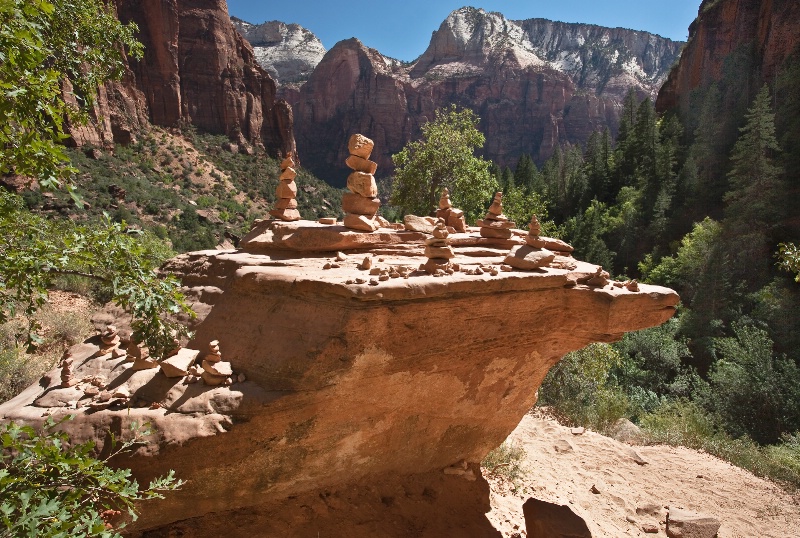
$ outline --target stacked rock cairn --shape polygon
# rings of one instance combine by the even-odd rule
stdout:
[[[276,196],[277,200],[273,209],[269,212],[272,216],[285,221],[295,221],[300,220],[301,216],[297,210],[297,203],[296,199],[297,189],[295,181],[296,171],[294,168],[295,163],[291,153],[281,162],[281,172],[276,192]]]
[[[503,214],[502,201],[502,192],[496,192],[492,203],[484,219],[480,220],[476,223],[480,228],[480,236],[487,238],[496,238],[507,239],[511,237],[513,232],[510,230],[516,226],[515,222],[511,221]]]
[[[132,369],[135,371],[156,368],[159,366],[158,361],[150,356],[149,348],[142,346],[136,334],[133,334],[130,339],[129,344],[126,350],[128,360],[133,362]]]
[[[372,140],[360,134],[355,134],[350,137],[348,144],[349,156],[345,161],[347,166],[354,171],[347,177],[347,187],[351,192],[344,194],[342,198],[342,208],[345,213],[344,226],[351,229],[372,232],[380,227],[376,214],[380,206],[380,201],[377,197],[378,191],[374,176],[378,164],[369,160],[374,144]]]
[[[455,255],[453,250],[449,243],[448,237],[449,233],[443,219],[438,219],[436,224],[432,232],[432,237],[425,239],[425,255],[429,260],[419,268],[430,274],[440,274],[446,272],[453,273],[452,265],[450,261]]]
[[[222,361],[218,340],[214,340],[209,343],[209,350],[202,362],[202,371],[201,376],[206,385],[215,386],[225,384],[229,385],[232,381],[231,377],[233,374],[231,363]]]
[[[445,187],[442,192],[439,203],[439,208],[436,213],[436,217],[444,220],[446,225],[453,228],[457,232],[462,233],[466,233],[466,224],[463,211],[452,207],[449,195],[449,190]]]

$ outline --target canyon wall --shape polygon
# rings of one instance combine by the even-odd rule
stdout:
[[[391,155],[420,135],[421,125],[434,117],[434,110],[452,103],[474,110],[481,118],[480,128],[488,140],[483,155],[501,165],[514,166],[522,153],[531,154],[540,165],[559,145],[584,143],[593,131],[608,128],[615,134],[622,101],[631,87],[641,96],[655,96],[682,44],[644,32],[582,24],[559,23],[540,19],[510,21],[500,14],[466,7],[453,12],[433,35],[428,49],[412,64],[389,58],[353,39],[337,43],[320,61],[305,84],[279,90],[294,107],[296,141],[305,166],[332,184],[342,184],[348,173],[343,164],[348,134],[361,131],[374,139],[381,152],[373,155],[382,174],[392,173]]]
[[[295,149],[290,106],[276,97],[275,84],[266,71],[258,65],[251,46],[235,30],[228,15],[227,3],[223,0],[115,0],[118,16],[122,22],[135,22],[139,28],[138,38],[145,46],[144,57],[139,61],[131,60],[123,81],[109,83],[101,89],[96,114],[101,121],[97,127],[80,127],[72,130],[74,143],[102,145],[114,142],[127,143],[149,122],[159,126],[172,127],[183,123],[193,125],[204,131],[226,135],[237,141],[263,146],[273,154],[284,154]]]
[[[765,82],[772,83],[780,74],[783,63],[798,47],[800,40],[798,25],[800,18],[800,4],[795,0],[704,0],[699,9],[698,17],[689,28],[689,38],[679,62],[669,75],[658,95],[657,110],[662,111],[678,108],[684,113],[689,112],[692,91],[722,79],[726,63],[732,53],[743,47],[749,47],[747,53],[749,64],[746,71],[737,73],[739,77],[750,80],[752,95]]]

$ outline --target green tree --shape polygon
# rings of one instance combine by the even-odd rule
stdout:
[[[722,418],[728,431],[735,436],[748,435],[760,443],[772,443],[778,441],[783,433],[789,433],[800,430],[800,369],[791,359],[773,352],[773,343],[765,330],[741,323],[733,323],[734,337],[717,338],[715,342],[717,350],[721,357],[714,365],[710,375],[711,391],[707,397],[709,407]]]
[[[472,221],[480,215],[496,189],[497,183],[489,172],[490,162],[474,155],[475,150],[482,147],[486,138],[477,128],[479,119],[470,109],[459,110],[453,105],[448,108],[437,110],[435,119],[422,126],[422,140],[409,142],[400,152],[392,157],[396,167],[390,202],[393,206],[401,207],[405,213],[431,215],[437,206],[442,189],[446,186],[450,191],[452,203],[466,212],[467,220]]]
[[[771,107],[769,91],[766,85],[759,91],[745,117],[746,123],[740,130],[740,136],[735,145],[731,154],[731,170],[728,175],[730,182],[730,189],[724,197],[726,204],[726,219],[731,224],[739,223],[749,229],[774,223],[776,217],[774,209],[780,205],[777,203],[778,185],[782,171],[774,160],[780,151],[775,133],[775,117]]]
[[[7,0],[0,3],[0,172],[35,176],[44,189],[57,188],[72,172],[60,143],[65,139],[64,121],[87,121],[98,85],[107,79],[122,76],[126,51],[135,57],[141,56],[142,46],[134,40],[135,25],[123,25],[115,18],[112,6],[101,0]],[[173,331],[186,334],[185,328],[173,321],[166,320],[165,315],[191,312],[179,292],[175,280],[157,278],[144,248],[123,232],[122,226],[107,221],[96,227],[76,226],[71,221],[53,222],[37,217],[26,210],[20,197],[3,191],[0,199],[0,324],[14,316],[19,306],[28,318],[45,302],[47,289],[56,274],[74,273],[103,282],[108,286],[115,301],[131,311],[138,335],[157,356],[172,344]],[[62,84],[73,91],[76,105],[67,105],[62,92]],[[36,341],[35,322],[31,321],[27,335],[30,344]]]
[[[795,273],[795,281],[800,283],[800,248],[797,244],[791,243],[780,243],[777,255],[779,259],[779,267],[784,270]]]
[[[75,122],[86,121],[99,84],[110,78],[118,78],[123,72],[125,54],[140,58],[143,48],[133,37],[137,27],[133,24],[123,25],[115,17],[112,5],[100,0],[5,0],[0,3],[0,175],[11,173],[35,177],[44,188],[57,188],[72,172],[61,144],[66,137],[64,120]],[[66,83],[79,106],[69,106],[62,95],[62,86]]]
[[[94,444],[90,442],[71,446],[66,434],[56,429],[60,425],[49,418],[42,433],[38,434],[33,428],[10,423],[0,427],[0,536],[7,538],[25,536],[71,538],[94,536],[109,538],[122,537],[107,526],[108,515],[124,510],[135,520],[134,502],[146,499],[163,498],[162,492],[178,489],[184,482],[175,479],[173,473],[154,479],[147,488],[140,489],[138,483],[130,478],[130,470],[109,468],[108,461],[113,457],[128,451],[139,442],[138,438],[150,432],[132,427],[135,437],[119,444],[112,435],[109,456],[102,460],[93,457]]]

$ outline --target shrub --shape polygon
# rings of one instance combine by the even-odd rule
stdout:
[[[482,469],[486,471],[489,475],[500,478],[512,483],[514,486],[518,486],[518,482],[522,479],[525,473],[523,462],[526,456],[525,450],[520,446],[512,442],[505,441],[499,446],[487,454],[481,463]]]
[[[0,475],[0,529],[4,529],[3,536],[26,536],[75,538],[88,536],[121,537],[106,521],[124,509],[135,521],[134,501],[163,497],[163,492],[178,489],[184,482],[175,479],[173,471],[152,481],[147,488],[140,490],[137,482],[130,478],[130,469],[111,469],[107,464],[111,458],[130,449],[138,442],[139,436],[148,435],[149,431],[137,431],[135,423],[132,429],[136,434],[133,440],[118,444],[112,434],[110,455],[101,461],[92,456],[94,444],[89,442],[71,447],[67,435],[55,428],[60,424],[48,419],[41,434],[28,426],[20,426],[12,422],[0,428],[0,442],[2,446]]]

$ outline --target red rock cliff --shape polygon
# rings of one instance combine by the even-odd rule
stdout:
[[[342,164],[347,155],[333,148],[345,148],[348,135],[354,132],[368,133],[382,153],[372,154],[382,174],[391,173],[391,156],[420,134],[420,126],[433,117],[435,110],[451,103],[474,110],[481,119],[480,129],[487,137],[484,155],[501,165],[515,165],[520,155],[528,152],[540,163],[550,157],[557,145],[585,143],[592,131],[609,127],[615,133],[622,101],[631,87],[642,97],[656,93],[681,44],[643,32],[577,24],[556,23],[540,19],[509,21],[499,14],[467,7],[454,11],[434,34],[426,52],[412,65],[388,58],[352,39],[338,43],[323,58],[301,90],[284,90],[295,110],[297,144],[305,166],[332,183],[341,182],[348,175]]]
[[[275,83],[257,63],[251,47],[235,30],[230,20],[226,0],[115,0],[120,21],[137,23],[140,31],[137,37],[145,46],[145,54],[141,61],[131,61],[129,71],[122,82],[109,84],[101,90],[98,102],[98,112],[103,121],[98,129],[80,129],[72,133],[77,143],[129,142],[134,132],[144,126],[147,120],[159,126],[173,126],[180,122],[189,123],[209,132],[224,134],[234,139],[265,146],[268,151],[284,153],[295,150],[291,109],[285,102],[276,98]]]
[[[798,26],[800,19],[800,3],[795,0],[706,0],[700,5],[698,17],[689,28],[689,39],[678,64],[670,73],[658,96],[656,109],[663,111],[679,107],[684,111],[688,110],[689,97],[692,90],[703,87],[722,78],[722,71],[726,57],[742,45],[753,44],[755,73],[742,73],[742,76],[755,75],[759,86],[762,82],[774,80],[784,60],[797,48],[800,41]]]

